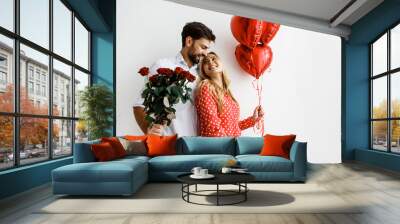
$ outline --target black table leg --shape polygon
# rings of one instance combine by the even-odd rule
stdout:
[[[190,184],[188,184],[187,187],[187,192],[188,190],[187,197],[187,201],[190,202],[189,198],[190,192]]]
[[[217,206],[219,206],[219,184],[217,184]]]
[[[243,201],[247,201],[247,191],[248,193],[247,185],[247,181],[245,184],[245,200]]]
[[[245,183],[232,184],[235,185],[239,185],[237,191],[233,190],[228,190],[220,189],[220,184],[216,184],[216,190],[208,190],[199,190],[197,184],[182,184],[181,187],[182,194],[181,195],[183,200],[189,203],[201,205],[214,205],[219,206],[228,205],[232,205],[240,203],[247,201],[248,197],[247,193],[249,191],[247,182],[243,182]],[[211,196],[215,197],[216,196],[216,204],[205,204],[193,202],[190,201],[190,194],[197,196],[204,196],[206,197]],[[219,198],[225,198],[225,196],[238,196],[236,195],[241,195],[241,199],[231,203],[224,203],[224,199],[221,203]],[[212,192],[216,192],[216,195],[211,195],[207,194],[203,194],[203,192]],[[191,185],[195,185],[195,191],[190,191],[190,187]]]
[[[184,199],[184,184],[182,183],[181,187],[182,199]]]

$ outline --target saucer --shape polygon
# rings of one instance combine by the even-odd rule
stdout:
[[[237,173],[246,174],[250,173],[246,170],[233,170],[232,172]]]
[[[203,175],[196,175],[192,174],[191,176],[190,174],[190,178],[197,179],[210,179],[215,177],[215,176],[211,174]]]

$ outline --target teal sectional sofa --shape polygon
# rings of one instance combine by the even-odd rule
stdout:
[[[258,156],[263,145],[263,137],[255,137],[223,138],[200,137],[183,137],[178,139],[176,145],[177,155],[152,157],[142,156],[128,156],[121,159],[105,162],[96,162],[89,146],[100,141],[93,141],[75,144],[74,163],[52,170],[52,185],[54,194],[81,195],[133,195],[141,186],[148,182],[176,181],[176,177],[181,174],[190,172],[193,167],[199,166],[208,169],[212,172],[218,172],[230,160],[235,159],[241,167],[246,169],[256,177],[256,181],[263,182],[305,182],[307,166],[307,143],[293,142],[290,153],[290,159],[274,156]]]

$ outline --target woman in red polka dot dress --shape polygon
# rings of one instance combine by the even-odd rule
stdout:
[[[254,126],[263,116],[263,110],[259,106],[255,108],[253,115],[243,120],[239,120],[240,116],[240,110],[239,105],[233,96],[229,88],[229,84],[230,82],[219,58],[216,53],[210,52],[203,60],[200,66],[200,75],[201,79],[196,93],[195,102],[198,118],[198,134],[201,136],[220,137],[227,136],[236,137],[241,135],[241,130],[243,130]]]

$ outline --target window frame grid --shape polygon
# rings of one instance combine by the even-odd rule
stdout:
[[[92,86],[91,59],[91,38],[92,32],[87,25],[65,0],[59,0],[63,5],[71,11],[71,58],[70,60],[54,52],[53,51],[53,31],[54,20],[53,7],[53,0],[49,0],[49,50],[20,35],[20,0],[13,0],[13,7],[14,12],[13,19],[13,23],[14,32],[0,26],[0,34],[13,40],[13,63],[11,71],[14,79],[13,104],[14,112],[4,112],[0,111],[0,116],[8,116],[13,118],[13,166],[4,168],[0,168],[0,172],[41,163],[48,161],[57,160],[68,157],[73,156],[74,152],[75,134],[75,124],[79,119],[75,114],[75,68],[89,76],[88,86]],[[48,98],[48,111],[47,115],[20,113],[20,45],[22,44],[48,56],[49,60],[48,69],[48,85],[47,90],[49,91]],[[44,118],[48,120],[48,134],[47,138],[48,146],[48,158],[35,162],[25,164],[21,164],[20,153],[20,119],[25,117],[32,118]],[[72,94],[71,98],[71,116],[59,116],[53,115],[53,61],[55,59],[71,67],[71,90]],[[71,153],[68,155],[58,156],[54,159],[52,139],[53,133],[53,124],[55,120],[62,120],[71,121]],[[75,18],[79,21],[88,32],[88,70],[75,63]]]
[[[391,83],[392,75],[394,75],[400,71],[400,67],[395,68],[391,69],[391,30],[400,24],[400,20],[391,26],[381,34],[377,36],[374,40],[369,43],[369,71],[369,97],[370,101],[369,112],[369,132],[370,130],[369,139],[369,149],[375,151],[383,151],[374,148],[373,127],[372,123],[375,121],[387,121],[387,134],[386,142],[387,148],[385,152],[393,154],[400,154],[400,152],[392,152],[392,138],[391,134],[392,130],[392,121],[400,120],[400,117],[392,117],[392,107],[391,90],[392,88]],[[386,107],[387,111],[386,118],[373,118],[373,80],[386,76],[387,80],[387,94],[386,92],[387,99],[387,103]],[[379,74],[373,75],[373,44],[378,40],[385,35],[387,33],[387,53],[387,67],[385,72]]]

